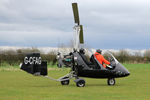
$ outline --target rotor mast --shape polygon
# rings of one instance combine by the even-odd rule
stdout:
[[[77,3],[72,3],[73,14],[74,16],[75,25],[73,29],[74,29],[74,48],[77,50],[82,47],[84,43],[83,32],[83,27],[84,26],[80,25],[79,15],[78,11],[78,7]]]

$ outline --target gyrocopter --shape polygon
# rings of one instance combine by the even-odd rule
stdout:
[[[74,28],[75,32],[74,47],[72,52],[71,52],[67,55],[64,56],[66,57],[61,57],[61,53],[58,53],[57,57],[58,63],[58,67],[61,67],[63,64],[70,68],[71,68],[71,72],[66,75],[58,79],[54,79],[54,78],[48,76],[47,69],[47,63],[46,61],[42,61],[42,58],[41,58],[39,53],[35,53],[27,54],[27,55],[24,59],[23,63],[20,65],[22,70],[23,70],[31,74],[38,76],[43,76],[49,79],[61,82],[62,85],[69,85],[70,80],[74,78],[75,79],[74,82],[75,82],[77,87],[84,87],[86,82],[85,81],[84,79],[80,78],[81,77],[93,78],[102,79],[107,79],[107,84],[110,85],[115,85],[115,78],[119,78],[128,76],[129,75],[131,74],[129,72],[108,50],[107,55],[108,57],[112,67],[111,69],[107,68],[104,68],[102,64],[99,63],[99,62],[94,55],[91,55],[90,60],[91,61],[87,61],[86,56],[83,54],[82,54],[79,52],[81,48],[84,43],[83,32],[83,27],[84,26],[80,25],[78,10],[78,6],[77,3],[72,3],[73,12],[74,16],[75,24]],[[89,62],[91,63],[86,63]]]

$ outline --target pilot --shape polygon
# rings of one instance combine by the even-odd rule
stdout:
[[[102,54],[101,56],[102,50],[98,49],[98,51],[97,49],[94,55],[99,62],[99,63],[103,65],[104,68],[108,68],[112,69],[112,66],[110,66],[110,62],[106,60],[103,56]],[[108,66],[105,65],[106,63],[107,65]]]

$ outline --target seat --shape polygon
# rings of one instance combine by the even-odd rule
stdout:
[[[79,53],[84,62],[90,67],[90,68],[95,69],[95,64],[91,63],[93,62],[88,61],[87,57],[82,53]]]
[[[92,63],[88,61],[87,57],[83,54],[81,53],[79,53],[82,58],[87,65],[91,65]]]
[[[90,58],[90,62],[95,65],[95,68],[93,69],[101,69],[101,68],[95,59],[94,55],[93,54]]]

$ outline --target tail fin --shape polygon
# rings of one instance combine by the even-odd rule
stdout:
[[[24,60],[22,64],[21,63],[21,68],[19,69],[23,69],[22,70],[34,75],[43,75],[43,76],[47,75],[47,61],[42,61],[41,56],[40,58],[40,53],[29,53],[31,54],[27,54],[25,58],[24,56]]]

